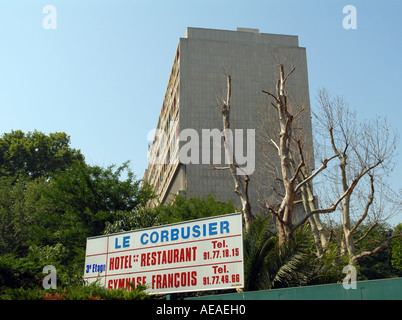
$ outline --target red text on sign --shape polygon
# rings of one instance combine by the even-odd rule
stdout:
[[[108,288],[111,289],[125,288],[131,291],[132,287],[136,288],[139,283],[145,285],[146,283],[146,276],[141,276],[139,277],[122,278],[118,279],[109,279],[108,282]]]
[[[163,264],[178,263],[190,261],[196,261],[196,253],[197,247],[189,247],[187,248],[165,250],[150,252],[141,254],[141,267],[147,266],[151,266]]]
[[[179,287],[196,286],[197,284],[197,274],[196,270],[191,272],[187,272],[164,274],[152,275],[152,289],[177,288]]]

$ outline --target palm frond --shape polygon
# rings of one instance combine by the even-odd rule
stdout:
[[[275,248],[277,244],[277,238],[269,229],[270,219],[256,218],[254,222],[251,225],[244,239],[245,280],[245,290],[258,290],[264,287],[269,280],[266,275],[265,264],[265,258],[271,250]]]

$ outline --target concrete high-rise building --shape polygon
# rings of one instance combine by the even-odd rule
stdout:
[[[254,159],[255,171],[250,176],[250,196],[254,210],[259,205],[258,198],[267,197],[272,201],[281,192],[270,186],[276,182],[272,170],[278,162],[277,150],[263,138],[262,127],[276,129],[277,112],[270,104],[270,100],[261,90],[275,90],[279,72],[279,63],[284,64],[289,71],[293,65],[296,69],[288,81],[288,91],[294,110],[303,105],[305,111],[299,122],[303,128],[305,152],[312,154],[312,143],[310,109],[306,54],[306,49],[298,46],[298,36],[268,34],[260,33],[259,30],[239,28],[235,31],[217,30],[188,27],[184,38],[180,38],[153,140],[149,145],[150,154],[148,167],[143,178],[152,185],[159,196],[159,202],[164,203],[178,193],[185,191],[188,197],[205,197],[211,193],[215,199],[223,201],[232,200],[239,205],[239,198],[234,192],[233,178],[228,170],[212,170],[211,164],[220,160],[224,166],[225,156],[223,150],[220,155],[213,155],[218,143],[207,134],[223,129],[220,102],[226,93],[226,73],[231,75],[232,85],[231,130],[242,129],[244,148],[242,155],[249,156],[251,165],[251,154],[247,155],[247,142],[248,129],[254,129],[256,138]],[[189,143],[192,133],[198,133],[199,141],[196,150],[191,148],[191,163],[183,163],[179,157],[179,151]],[[266,163],[272,163],[271,170],[267,168]],[[180,135],[185,129],[189,129],[181,138]],[[260,109],[266,110],[264,116],[260,113]],[[212,161],[204,163],[207,158]]]

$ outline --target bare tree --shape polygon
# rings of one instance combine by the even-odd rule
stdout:
[[[319,173],[327,167],[328,162],[335,158],[335,156],[324,160],[321,165],[314,173],[307,175],[303,169],[306,164],[302,149],[301,138],[295,139],[293,132],[293,125],[295,120],[304,110],[304,108],[300,108],[295,115],[291,114],[286,89],[286,82],[291,74],[295,71],[295,68],[285,75],[283,64],[279,65],[280,75],[277,81],[275,94],[269,91],[261,91],[273,99],[272,106],[277,110],[279,123],[279,144],[273,140],[271,141],[277,149],[280,162],[281,181],[283,185],[284,194],[279,207],[265,200],[265,205],[276,218],[279,239],[279,243],[282,245],[293,238],[294,231],[306,222],[309,218],[315,214],[334,211],[338,203],[347,195],[343,195],[334,205],[327,209],[318,210],[313,210],[307,213],[305,217],[297,224],[294,223],[294,213],[296,197],[300,190],[313,180]],[[296,147],[299,159],[295,160],[294,151]],[[296,145],[292,151],[292,145]],[[299,178],[303,175],[303,179]]]
[[[317,123],[321,125],[320,132],[323,138],[320,150],[325,150],[325,142],[329,143],[329,148],[338,160],[338,165],[331,168],[324,175],[325,181],[335,187],[333,192],[327,192],[321,193],[323,200],[327,200],[329,194],[348,193],[342,200],[341,213],[342,232],[340,236],[340,254],[348,255],[351,263],[365,256],[374,254],[388,246],[391,238],[387,239],[374,250],[357,253],[355,245],[366,237],[377,226],[388,218],[386,206],[399,204],[388,198],[384,203],[384,197],[393,191],[388,188],[384,190],[385,185],[382,181],[383,177],[391,173],[393,169],[392,161],[395,154],[398,141],[398,136],[396,132],[392,132],[386,120],[378,117],[373,121],[357,122],[355,113],[350,111],[343,99],[339,97],[332,99],[326,89],[321,89],[318,94],[319,112],[315,116]],[[371,225],[362,237],[357,238],[358,230],[365,224]]]
[[[387,122],[379,118],[372,122],[357,123],[355,114],[347,109],[343,100],[338,98],[332,101],[326,91],[320,91],[318,100],[322,111],[316,117],[321,125],[321,134],[326,136],[330,146],[319,156],[321,160],[314,171],[308,168],[304,153],[302,134],[297,134],[296,119],[305,111],[302,106],[297,109],[289,101],[285,83],[295,70],[294,67],[285,75],[284,66],[279,64],[279,78],[276,84],[276,92],[261,91],[273,100],[270,106],[276,111],[278,123],[276,137],[269,140],[270,145],[276,149],[278,156],[277,167],[271,166],[272,175],[277,174],[275,191],[281,200],[277,203],[265,198],[261,201],[276,218],[280,246],[294,239],[294,231],[308,222],[313,233],[319,257],[323,255],[332,239],[333,232],[326,233],[318,215],[334,213],[340,207],[342,214],[342,231],[340,253],[349,256],[351,264],[365,256],[377,253],[389,245],[391,240],[399,235],[387,239],[374,250],[356,253],[355,245],[370,233],[379,223],[385,211],[375,200],[376,189],[380,186],[384,189],[381,176],[392,172],[392,162],[398,140],[397,134],[390,131]],[[248,192],[250,177],[239,173],[240,169],[234,158],[227,167],[213,168],[217,170],[229,169],[235,182],[235,193],[239,194],[247,230],[253,219]],[[227,134],[230,128],[231,88],[231,76],[227,74],[227,89],[226,100],[223,100],[221,109],[223,124],[224,147],[228,160],[233,155],[232,142]],[[331,195],[319,203],[315,199],[312,183],[318,176],[328,185],[332,185],[333,189],[326,194]],[[306,213],[303,218],[295,221],[295,204],[302,200]],[[372,226],[361,238],[356,239],[360,227],[368,221],[373,221]],[[355,195],[360,202],[360,207],[351,204]],[[331,170],[327,170],[329,165],[336,163],[336,158],[339,164],[330,166]],[[382,201],[387,204],[393,201]],[[395,204],[401,206],[396,200]]]
[[[373,208],[375,189],[375,183],[381,175],[391,172],[391,164],[396,148],[398,138],[396,134],[390,132],[388,124],[379,118],[372,122],[365,122],[361,125],[357,125],[354,114],[345,108],[343,100],[337,97],[333,102],[324,91],[320,92],[319,98],[322,114],[318,117],[321,124],[326,130],[330,144],[330,152],[321,156],[322,161],[312,173],[307,169],[302,146],[301,137],[295,134],[294,120],[305,110],[302,106],[292,114],[290,110],[290,104],[286,90],[286,82],[295,69],[285,75],[284,67],[281,63],[279,78],[276,85],[276,93],[262,91],[274,100],[271,104],[276,110],[278,114],[279,130],[278,134],[279,142],[271,139],[271,143],[277,150],[280,163],[280,181],[283,186],[280,205],[276,205],[265,200],[265,205],[276,218],[280,245],[293,239],[294,231],[308,221],[313,232],[317,247],[317,253],[320,257],[326,250],[332,234],[327,237],[318,215],[333,213],[341,205],[342,217],[342,229],[341,254],[349,255],[351,263],[360,258],[375,253],[389,245],[391,238],[370,252],[356,253],[355,244],[363,239],[355,239],[357,232]],[[318,177],[336,158],[339,162],[338,167],[340,171],[333,176],[340,177],[340,188],[332,192],[328,202],[322,202],[319,209],[316,204],[312,187],[312,181]],[[352,214],[351,201],[352,195],[361,194],[362,188],[357,187],[368,182],[369,187],[366,193],[364,205],[357,219],[353,219]],[[295,222],[294,211],[298,196],[302,198],[306,213],[303,219]],[[368,233],[379,223],[377,219]],[[381,216],[378,211],[370,215]],[[325,180],[326,185],[334,180]],[[325,178],[331,176],[327,174]]]
[[[285,196],[281,175],[280,150],[279,145],[280,129],[276,104],[270,104],[262,103],[259,113],[258,135],[259,147],[262,154],[262,159],[259,164],[260,166],[256,180],[258,188],[258,201],[276,214],[279,204]],[[304,164],[301,168],[299,174],[296,179],[296,184],[299,184],[307,178],[311,174],[314,164],[313,150],[311,141],[306,132],[308,118],[303,118],[308,112],[302,112],[304,103],[291,101],[291,109],[295,109],[301,117],[292,122],[292,128],[290,131],[290,169],[295,172],[300,161],[299,150],[299,146],[303,150],[303,154],[306,154]],[[311,180],[301,185],[299,194],[296,194],[295,205],[296,216],[292,221],[293,226],[302,212],[299,204],[303,203],[304,212],[308,213],[317,209],[317,203]],[[321,257],[325,252],[328,247],[329,239],[327,230],[320,220],[319,215],[312,215],[308,220],[309,225],[317,248],[317,256]],[[287,98],[287,101],[294,100],[293,98]]]
[[[229,163],[227,167],[218,167],[212,166],[213,169],[218,170],[229,170],[234,180],[235,186],[234,192],[238,195],[241,201],[244,220],[246,230],[248,230],[253,218],[248,191],[250,179],[249,175],[244,173],[237,163],[234,155],[233,154],[233,143],[230,132],[231,128],[230,123],[231,95],[231,76],[226,74],[227,88],[226,100],[223,100],[221,110],[223,122],[223,146]]]

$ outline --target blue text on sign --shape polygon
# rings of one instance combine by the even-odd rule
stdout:
[[[116,237],[115,240],[115,249],[119,249],[123,247],[124,248],[130,247],[130,241],[129,243],[130,237],[131,236],[124,236],[122,239],[122,244],[119,244],[119,238]]]
[[[212,222],[208,224],[196,225],[178,228],[174,228],[167,230],[154,231],[151,233],[144,232],[141,236],[140,239],[141,244],[145,245],[149,243],[156,244],[154,243],[160,242],[162,243],[170,241],[175,241],[181,239],[187,239],[191,236],[194,238],[210,236],[221,234],[229,233],[229,221],[221,221],[220,223],[216,222]]]

